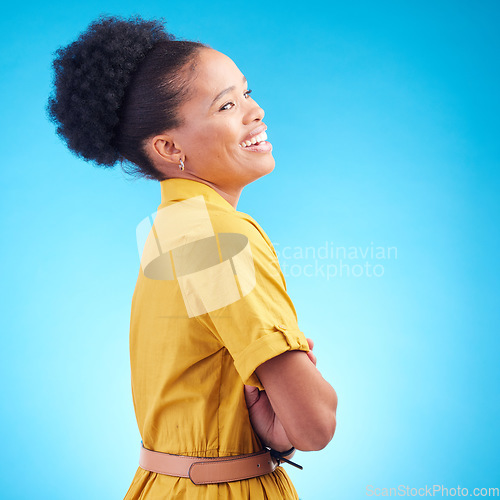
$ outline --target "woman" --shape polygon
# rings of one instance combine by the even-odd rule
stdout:
[[[49,114],[71,151],[104,167],[120,162],[127,170],[160,182],[161,201],[152,226],[145,220],[139,229],[146,227],[140,270],[132,302],[130,346],[133,401],[141,435],[140,466],[124,499],[170,498],[297,499],[297,493],[280,463],[292,457],[294,450],[320,450],[334,435],[337,397],[333,388],[320,376],[310,342],[298,328],[295,310],[288,296],[274,247],[261,227],[248,215],[235,210],[243,187],[274,170],[272,148],[267,139],[264,112],[251,97],[245,77],[229,57],[200,43],[176,40],[164,31],[161,22],[108,17],[98,19],[72,44],[59,50],[55,62],[55,90],[49,101]]]

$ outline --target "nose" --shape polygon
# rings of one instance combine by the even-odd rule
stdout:
[[[249,124],[255,121],[262,121],[265,115],[264,111],[257,103],[257,102],[252,99],[248,99],[248,108],[245,114],[244,119],[244,123]]]

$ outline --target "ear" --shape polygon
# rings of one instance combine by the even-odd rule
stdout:
[[[154,161],[166,162],[178,165],[179,161],[182,156],[182,152],[171,136],[164,134],[153,137],[149,142],[148,147],[150,154]]]

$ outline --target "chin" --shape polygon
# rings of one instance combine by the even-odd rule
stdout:
[[[275,166],[275,161],[272,155],[269,155],[269,158],[262,159],[259,163],[259,168],[254,170],[252,173],[254,174],[250,182],[252,182],[270,173],[274,170]]]
[[[271,153],[269,153],[267,157],[262,159],[262,167],[264,171],[264,172],[263,176],[273,171],[275,167],[275,160]]]

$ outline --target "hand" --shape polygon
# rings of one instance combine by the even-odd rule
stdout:
[[[309,347],[310,350],[307,354],[309,358],[313,363],[316,367],[317,362],[317,358],[316,357],[313,353],[312,350],[313,352],[314,343],[312,339],[308,338],[305,340],[307,340]]]
[[[275,413],[265,391],[259,391],[257,387],[245,385],[244,389],[246,402],[249,413],[252,426],[254,430],[264,444],[278,451],[285,451],[293,447],[281,423]],[[312,363],[316,365],[317,359],[312,350],[314,346],[312,339],[307,339],[310,351],[307,354]]]
[[[265,391],[260,391],[257,387],[246,385],[244,387],[246,404],[248,409],[251,423],[254,430],[265,446],[269,446],[277,451],[285,451],[293,447],[281,423],[275,413]]]

